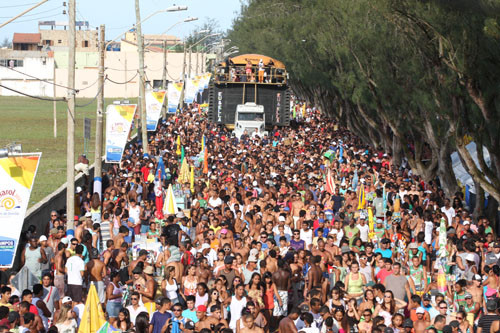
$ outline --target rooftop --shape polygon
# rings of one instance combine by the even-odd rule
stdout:
[[[39,33],[14,33],[13,39],[13,43],[16,44],[39,44],[41,41],[41,34]]]

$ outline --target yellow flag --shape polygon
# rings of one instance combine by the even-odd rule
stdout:
[[[359,210],[364,209],[366,205],[365,194],[364,184],[361,184],[359,191],[358,198],[358,205],[357,209]]]
[[[102,307],[99,301],[95,285],[91,284],[88,294],[79,328],[78,333],[95,333],[103,326],[106,321]]]
[[[180,156],[182,152],[181,151],[181,143],[180,134],[177,138],[177,147],[176,154]]]
[[[375,234],[374,229],[374,222],[373,211],[372,207],[368,207],[368,213],[369,231],[369,238],[370,240],[374,238]]]
[[[194,166],[191,166],[190,175],[190,189],[193,194],[194,192],[194,184],[195,180],[194,173]]]

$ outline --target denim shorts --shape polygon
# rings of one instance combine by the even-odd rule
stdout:
[[[119,311],[121,310],[122,306],[121,302],[116,302],[108,301],[107,305],[106,306],[106,312],[107,312],[109,317],[111,318],[115,318],[118,317]]]

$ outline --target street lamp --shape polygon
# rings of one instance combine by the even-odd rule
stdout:
[[[141,112],[141,127],[142,141],[143,151],[144,155],[149,155],[148,142],[147,127],[146,114],[145,91],[145,80],[144,57],[144,46],[142,32],[142,23],[140,15],[140,11],[139,0],[135,0],[136,23],[137,41],[139,60],[139,75],[140,79],[139,86],[139,104]],[[186,10],[189,8],[186,6],[172,6],[154,13],[147,17],[144,21],[148,19],[159,12],[173,12]]]
[[[172,25],[167,29],[163,32],[160,34],[163,35],[165,34],[176,26],[182,23],[192,22],[193,21],[197,21],[198,19],[198,17],[188,17],[188,18],[181,20],[177,22]],[[149,47],[152,43],[154,41],[151,41],[147,44],[146,44],[144,48],[145,48]]]

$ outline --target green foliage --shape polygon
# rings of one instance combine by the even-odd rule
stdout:
[[[241,13],[227,35],[242,53],[261,53],[284,61],[291,76],[292,87],[304,98],[321,106],[324,112],[336,117],[361,137],[376,146],[382,145],[390,150],[394,139],[402,142],[402,147],[392,153],[396,155],[401,153],[408,158],[414,170],[431,178],[440,172],[450,172],[448,153],[455,149],[465,134],[487,148],[491,154],[500,160],[500,134],[498,130],[500,119],[498,94],[500,81],[500,30],[499,26],[500,0],[464,1],[420,0],[360,0],[356,1],[328,0],[307,1],[303,0],[252,0],[242,5]],[[423,155],[425,150],[430,151],[433,158],[431,162]],[[498,177],[500,165],[491,170]],[[373,132],[366,133],[367,128]]]

